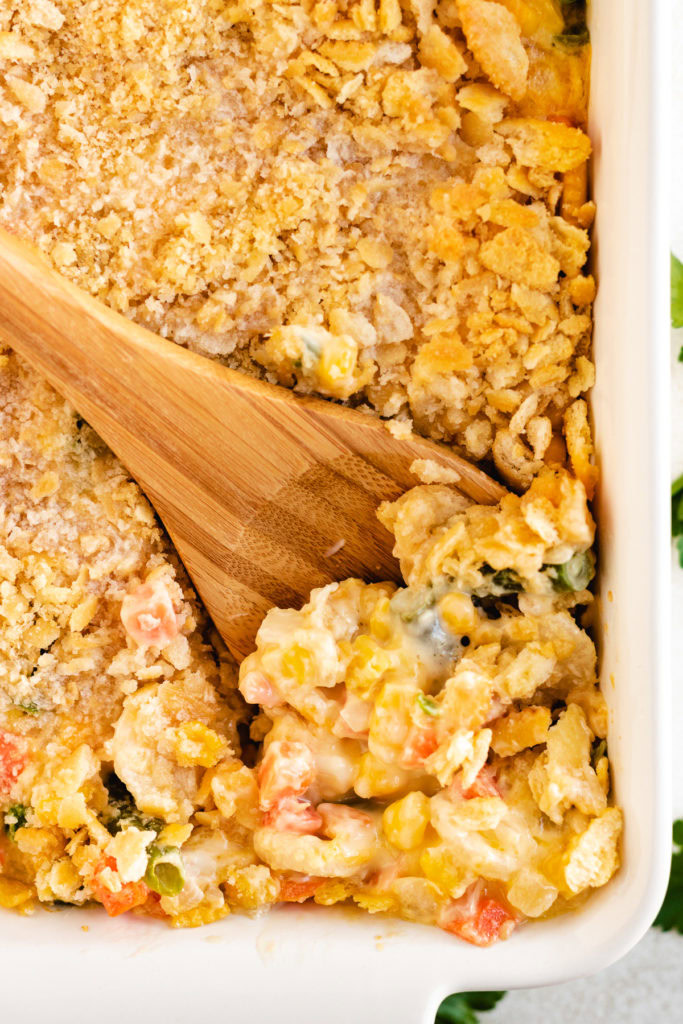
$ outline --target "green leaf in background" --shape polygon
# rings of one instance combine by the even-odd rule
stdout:
[[[471,992],[454,994],[443,1000],[437,1012],[436,1019],[436,1024],[478,1024],[479,1020],[478,1013],[490,1010],[503,998],[505,992]]]
[[[668,888],[662,906],[653,925],[667,931],[675,930],[683,935],[683,820],[677,820],[673,826],[673,852],[671,872]]]
[[[671,323],[674,328],[679,328],[683,327],[683,264],[672,252],[671,257]]]
[[[679,558],[679,563],[683,568],[683,474],[682,474],[674,480],[671,487],[671,524],[672,536],[676,541]]]

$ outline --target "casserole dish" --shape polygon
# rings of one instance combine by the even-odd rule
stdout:
[[[263,920],[232,918],[199,931],[175,932],[138,920],[106,921],[99,912],[40,914],[31,921],[4,915],[0,927],[5,947],[5,1006],[27,1019],[42,1013],[57,1021],[72,1019],[76,1003],[91,1005],[100,1020],[183,1021],[200,1013],[219,1012],[229,1019],[267,1020],[276,1008],[281,1020],[311,1022],[360,1020],[431,1021],[441,997],[455,990],[537,985],[559,981],[603,967],[628,950],[650,923],[663,893],[669,859],[668,750],[666,732],[668,533],[663,497],[667,470],[666,348],[656,342],[664,336],[666,260],[658,132],[662,120],[664,5],[611,4],[603,0],[593,16],[594,68],[592,95],[592,133],[595,145],[595,194],[598,204],[596,267],[601,289],[597,305],[595,346],[598,374],[593,406],[602,472],[599,512],[602,552],[599,636],[604,687],[611,714],[610,750],[615,763],[616,797],[627,815],[623,868],[613,884],[595,896],[580,913],[542,922],[488,952],[466,948],[426,928],[331,909],[282,908]]]

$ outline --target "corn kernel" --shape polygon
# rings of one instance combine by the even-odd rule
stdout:
[[[215,765],[226,752],[227,745],[225,739],[199,721],[184,723],[175,729],[173,742],[175,758],[179,765],[185,767],[198,765],[209,768]]]
[[[382,676],[391,666],[392,660],[388,652],[381,647],[374,638],[367,635],[361,635],[353,642],[353,654],[348,667],[346,680],[348,688],[362,698],[372,697]]]
[[[437,845],[424,850],[420,857],[420,867],[428,879],[433,882],[444,892],[455,899],[459,898],[467,889],[474,877],[471,871],[456,861],[451,851],[445,845]]]
[[[344,382],[345,378],[352,376],[356,365],[358,351],[356,342],[349,336],[345,335],[341,336],[333,335],[331,340],[326,344],[321,354],[317,370],[318,377],[322,385],[333,393]]]
[[[193,826],[190,824],[169,824],[163,828],[159,834],[157,842],[161,845],[167,846],[180,847],[191,835]]]
[[[390,614],[390,601],[387,596],[383,596],[377,602],[370,617],[369,624],[370,631],[374,637],[381,641],[387,641],[391,635]]]
[[[296,642],[283,653],[281,665],[283,674],[296,680],[299,685],[305,685],[308,681],[312,681],[315,674],[315,659],[310,650]]]
[[[357,794],[363,799],[369,799],[375,797],[388,796],[401,790],[404,786],[408,777],[408,773],[396,765],[388,765],[384,763],[368,751],[362,755],[359,762],[358,773],[354,786]]]
[[[454,591],[444,596],[439,605],[439,612],[447,628],[456,635],[466,635],[473,630],[477,620],[477,616],[472,600],[465,594]]]
[[[382,822],[384,832],[390,843],[402,850],[408,850],[420,845],[424,838],[426,828],[430,818],[430,804],[429,799],[423,792],[415,791],[388,806],[383,813]]]

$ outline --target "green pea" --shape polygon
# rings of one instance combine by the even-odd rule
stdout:
[[[182,890],[185,882],[184,867],[180,853],[177,848],[154,845],[150,847],[148,863],[144,879],[149,888],[163,896],[175,896]]]
[[[559,565],[550,565],[547,570],[554,588],[559,591],[579,591],[585,589],[592,579],[595,573],[595,558],[591,550],[575,554],[567,561]]]

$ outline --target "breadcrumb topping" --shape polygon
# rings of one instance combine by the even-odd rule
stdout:
[[[474,460],[492,459],[507,482],[526,487],[543,462],[566,458],[562,437],[564,414],[594,380],[589,348],[594,281],[584,274],[593,209],[585,194],[585,168],[591,145],[585,133],[588,48],[564,48],[556,43],[563,24],[556,4],[482,0],[301,0],[294,2],[191,0],[160,5],[154,0],[30,0],[0,12],[0,224],[37,244],[63,274],[121,312],[180,344],[285,385],[372,407],[380,416],[412,422],[421,433],[447,441]]]

